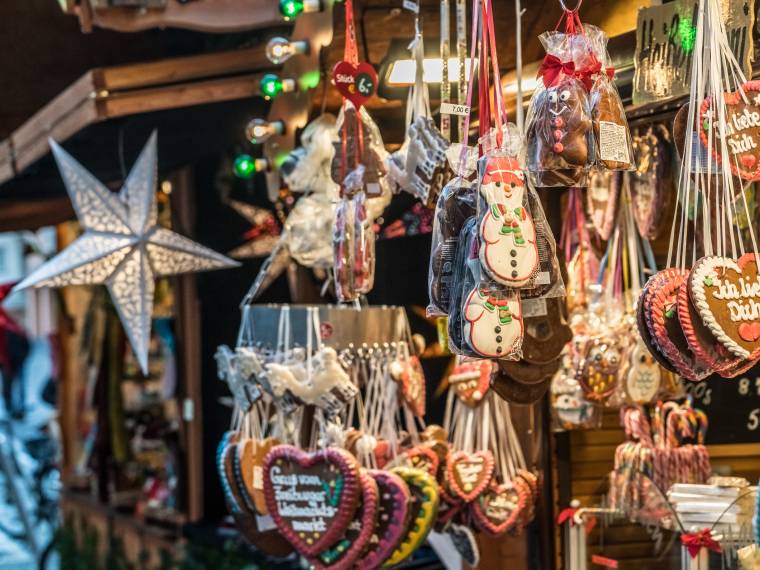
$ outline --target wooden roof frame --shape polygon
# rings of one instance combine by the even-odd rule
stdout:
[[[12,133],[8,139],[0,142],[0,186],[9,181],[49,153],[49,137],[61,143],[88,126],[112,119],[131,115],[248,98],[259,95],[260,72],[274,67],[266,58],[263,48],[259,47],[185,57],[165,59],[160,61],[94,69],[84,74]]]

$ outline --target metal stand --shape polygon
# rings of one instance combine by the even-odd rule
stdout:
[[[681,566],[682,570],[709,570],[709,551],[705,548],[700,549],[699,553],[695,558],[691,558],[687,548],[682,545],[681,548],[681,558],[682,562]]]

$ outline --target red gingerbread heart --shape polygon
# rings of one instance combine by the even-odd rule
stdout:
[[[353,456],[345,450],[333,448],[308,453],[289,445],[280,445],[273,448],[266,457],[264,465],[264,492],[268,510],[280,532],[301,554],[312,559],[337,542],[344,534],[355,514],[360,498],[359,467]]]
[[[688,282],[689,293],[703,323],[723,346],[734,355],[746,360],[753,360],[760,357],[760,335],[755,336],[754,331],[760,323],[760,274],[757,263],[757,254],[750,253],[744,255],[737,261],[725,257],[709,256],[698,260],[692,269]]]
[[[491,481],[495,465],[493,456],[490,451],[480,451],[473,453],[468,453],[464,451],[457,451],[450,454],[447,463],[447,482],[452,492],[466,502],[472,502],[487,488]]]
[[[351,63],[347,61],[340,61],[333,67],[332,78],[333,82],[340,93],[347,99],[358,109],[370,98],[374,95],[377,85],[377,74],[373,66],[366,62],[362,62],[355,66]]]
[[[411,513],[410,507],[411,501],[410,489],[403,479],[391,471],[372,470],[368,472],[375,480],[378,486],[379,494],[379,504],[377,521],[373,529],[373,535],[365,553],[357,563],[357,567],[361,570],[373,570],[380,567],[393,553],[398,547],[405,536]]]
[[[718,162],[722,161],[722,145],[718,137],[724,136],[727,143],[730,168],[735,175],[747,180],[760,180],[760,99],[760,81],[751,81],[742,85],[743,97],[740,91],[723,94],[726,107],[726,124],[724,129],[720,129],[718,123],[717,110],[711,107],[711,98],[705,99],[700,108],[700,138],[705,146],[711,145],[712,152]]]
[[[437,453],[431,447],[423,445],[417,445],[405,451],[401,457],[411,467],[423,470],[437,479],[440,463],[440,459]]]

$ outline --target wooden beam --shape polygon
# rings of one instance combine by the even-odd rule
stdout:
[[[183,3],[176,0],[167,0],[166,8],[141,10],[130,7],[93,8],[89,0],[83,0],[75,7],[71,7],[67,12],[78,15],[83,32],[88,32],[95,26],[123,32],[136,32],[154,28],[162,28],[173,27],[211,33],[227,33],[266,28],[284,23],[278,8],[278,3],[274,0],[197,0],[193,2]]]

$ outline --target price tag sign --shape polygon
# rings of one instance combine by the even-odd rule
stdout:
[[[463,116],[468,116],[471,110],[470,106],[461,104],[447,103],[442,103],[440,109],[440,113],[443,114]]]
[[[341,95],[352,102],[357,109],[358,109],[370,98],[375,94],[377,83],[377,73],[371,64],[364,62],[354,65],[347,61],[341,61],[334,66],[332,76],[333,82]]]

